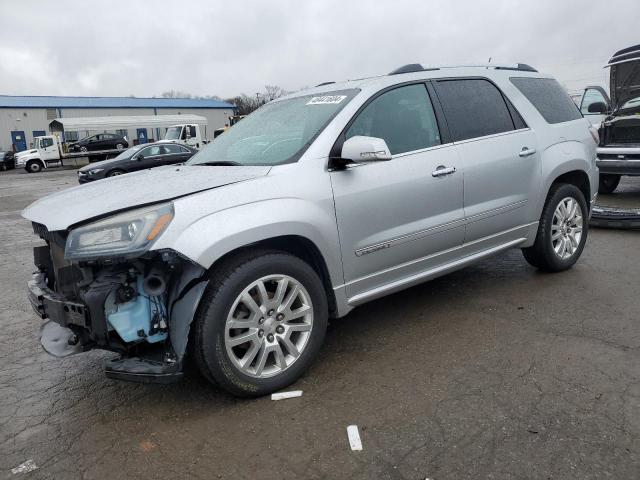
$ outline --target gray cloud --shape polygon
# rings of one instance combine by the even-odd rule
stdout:
[[[287,0],[218,2],[206,1],[102,2],[13,0],[0,3],[0,94],[29,95],[120,95],[152,96],[173,89],[200,95],[230,96],[243,92],[250,94],[271,83],[293,90],[325,81],[383,74],[400,65],[415,62],[432,65],[486,62],[490,56],[494,62],[526,62],[553,74],[572,90],[590,83],[606,84],[606,71],[601,67],[615,50],[640,42],[636,32],[640,6],[637,0],[588,2],[575,0],[495,1],[440,1],[400,0],[385,2],[332,0],[309,2]]]

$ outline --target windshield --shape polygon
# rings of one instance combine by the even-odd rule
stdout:
[[[164,138],[166,140],[176,140],[180,139],[181,132],[182,128],[182,126],[174,126],[168,128]]]
[[[276,165],[296,161],[299,157],[334,116],[357,94],[358,90],[352,89],[304,96],[273,102],[260,108],[226,131],[187,162],[188,165],[211,164],[222,162],[243,165]]]
[[[115,160],[122,159],[127,159],[131,157],[137,152],[145,146],[147,145],[145,144],[141,145],[140,145],[132,147],[119,154],[118,156],[114,158]]]

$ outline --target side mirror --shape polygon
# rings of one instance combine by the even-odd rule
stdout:
[[[588,113],[601,114],[605,114],[607,111],[607,105],[603,102],[594,102],[588,106]]]
[[[356,163],[366,163],[380,161],[387,161],[392,159],[391,153],[384,139],[375,137],[361,136],[355,136],[346,140],[342,147],[341,158],[345,160],[350,160]]]

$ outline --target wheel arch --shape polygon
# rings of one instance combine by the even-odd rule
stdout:
[[[237,247],[227,252],[220,257],[209,267],[209,271],[213,271],[222,264],[233,260],[233,258],[244,254],[252,250],[276,250],[291,254],[302,260],[313,268],[321,280],[327,296],[330,317],[335,319],[338,315],[338,308],[335,293],[333,289],[328,267],[323,255],[317,245],[311,240],[305,236],[294,234],[287,234],[258,240],[249,244]]]
[[[590,208],[591,189],[589,177],[584,170],[571,170],[556,177],[549,187],[548,191],[555,185],[560,183],[571,184],[577,187],[583,194],[587,204],[587,208]]]
[[[29,165],[35,162],[36,163],[40,164],[41,169],[42,169],[46,168],[45,163],[39,158],[34,158],[27,160],[25,163],[25,168],[28,172],[29,170]]]

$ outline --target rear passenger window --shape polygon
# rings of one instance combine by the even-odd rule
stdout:
[[[580,111],[563,87],[554,79],[522,77],[512,77],[510,80],[533,105],[548,123],[553,124],[570,121],[582,118]]]
[[[397,154],[427,148],[441,143],[440,136],[433,108],[424,83],[397,88],[382,94],[369,103],[358,116],[346,132],[346,139],[356,136],[370,136],[384,139],[392,154]]]
[[[454,141],[458,141],[511,131],[515,129],[510,111],[500,91],[489,81],[482,79],[462,79],[458,80],[445,80],[436,82],[437,91]]]

